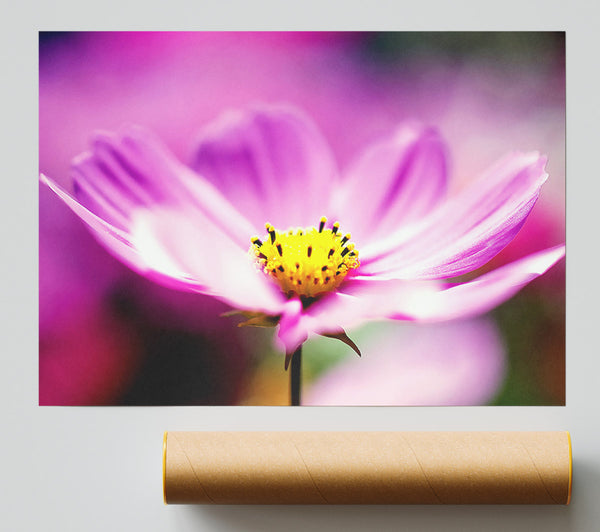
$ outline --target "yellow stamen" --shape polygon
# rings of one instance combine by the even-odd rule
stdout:
[[[343,236],[339,233],[340,222],[335,222],[331,228],[324,228],[328,218],[322,216],[318,227],[300,228],[278,231],[269,223],[265,224],[268,236],[264,238],[252,237],[250,251],[263,272],[276,281],[284,292],[290,296],[295,295],[313,297],[323,293],[335,290],[342,282],[350,270],[355,269],[359,267],[358,253],[353,243],[349,242],[350,234]]]

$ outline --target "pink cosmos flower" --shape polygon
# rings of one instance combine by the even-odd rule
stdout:
[[[97,133],[90,151],[75,159],[72,172],[74,197],[45,176],[40,176],[89,226],[97,238],[113,255],[144,276],[174,288],[211,295],[242,311],[253,325],[279,325],[278,339],[289,357],[312,333],[345,337],[344,329],[368,320],[384,318],[425,322],[441,321],[478,315],[500,304],[563,257],[565,246],[561,245],[530,255],[466,283],[451,283],[444,280],[476,270],[500,252],[517,234],[535,203],[546,177],[545,158],[537,153],[510,153],[472,185],[447,199],[446,147],[436,130],[408,123],[361,154],[342,176],[327,145],[314,124],[299,111],[285,106],[258,106],[247,111],[226,113],[200,135],[191,167],[180,163],[159,140],[139,127],[126,127],[117,134]]]

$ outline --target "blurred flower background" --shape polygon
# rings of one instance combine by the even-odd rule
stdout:
[[[451,193],[466,185],[509,150],[537,150],[548,155],[549,178],[536,205],[517,238],[486,266],[486,270],[565,241],[565,94],[564,33],[146,33],[49,33],[40,33],[39,169],[68,189],[71,159],[85,150],[93,130],[116,130],[125,122],[153,129],[181,160],[188,163],[199,130],[226,110],[260,102],[286,102],[305,110],[322,130],[342,169],[361,148],[394,130],[401,121],[416,120],[438,128],[451,149]],[[209,297],[169,290],[131,272],[101,248],[77,217],[45,187],[40,187],[40,319],[39,404],[53,405],[288,404],[288,375],[283,372],[283,356],[272,349],[272,330],[236,328],[234,319],[219,317],[228,308]],[[349,332],[364,353],[361,359],[339,341],[323,338],[309,341],[304,348],[303,389],[306,404],[388,404],[447,405],[474,404],[560,405],[565,403],[565,273],[563,261],[494,311],[475,320],[430,326],[377,322]]]

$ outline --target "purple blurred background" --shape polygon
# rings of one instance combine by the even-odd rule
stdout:
[[[439,128],[450,147],[452,185],[457,191],[509,150],[538,150],[548,155],[550,177],[533,212],[518,237],[484,269],[488,269],[565,240],[565,33],[51,33],[40,33],[39,169],[69,190],[69,168],[72,158],[86,149],[90,134],[97,129],[114,130],[128,121],[153,129],[183,162],[188,162],[198,130],[225,110],[259,102],[287,102],[302,108],[313,118],[332,147],[341,169],[367,144],[392,131],[402,120],[418,120]],[[134,274],[103,250],[80,222],[48,189],[40,186],[40,404],[59,405],[124,404],[288,404],[288,376],[283,371],[283,357],[271,348],[271,331],[237,328],[233,319],[219,317],[228,308],[208,297],[170,291]],[[347,347],[329,338],[308,342],[304,352],[304,392],[308,402],[319,404],[565,404],[565,276],[564,261],[485,318],[435,327],[372,324],[352,333],[365,355],[359,361]],[[423,383],[418,394],[410,393],[408,375]],[[466,371],[450,371],[460,363]]]

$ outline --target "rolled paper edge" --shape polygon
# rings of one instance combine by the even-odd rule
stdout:
[[[569,505],[571,501],[572,482],[573,470],[572,445],[571,435],[569,431],[566,431],[568,441],[569,457],[569,470],[568,491],[567,500],[565,504]]]
[[[168,431],[164,431],[163,438],[163,444],[162,467],[163,489],[163,501],[166,506],[168,504],[167,499],[167,490],[166,475],[166,471],[167,463],[166,465],[167,451],[167,443]]]
[[[558,504],[569,505],[571,501],[572,489],[573,466],[572,449],[572,443],[571,436],[569,431],[555,431],[555,435],[561,432],[566,436],[568,447],[568,477],[567,496],[565,502],[558,502]],[[167,467],[168,445],[168,439],[169,431],[165,431],[163,437],[163,457],[162,461],[163,479],[163,500],[165,505],[177,504],[181,504],[180,500],[169,502],[167,495]],[[263,503],[245,502],[239,504],[281,504],[279,503]],[[486,504],[508,504],[504,502],[496,503],[483,503]],[[232,504],[218,502],[217,504]],[[482,504],[480,503],[465,503],[468,504]],[[541,504],[539,503],[524,503],[527,504]],[[441,503],[444,504],[457,504],[455,503]],[[391,503],[394,504],[406,504],[404,503]],[[428,503],[415,503],[418,504],[430,504]],[[486,431],[480,431],[482,435]],[[194,504],[204,504],[202,503],[191,503]],[[216,504],[213,500],[211,504]],[[341,504],[339,502],[331,504]],[[308,503],[299,503],[303,505]]]

